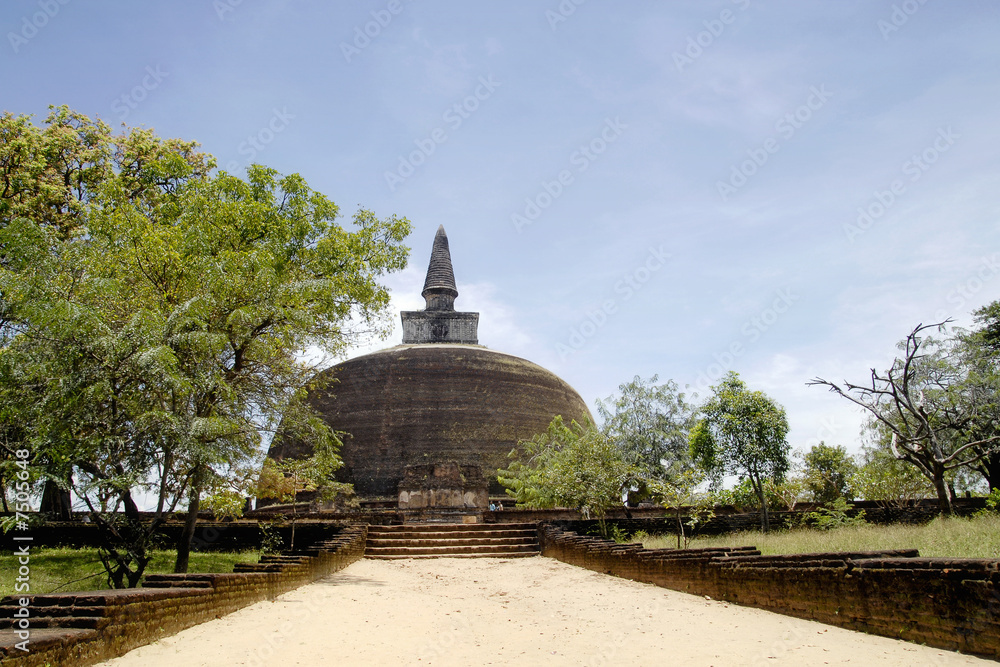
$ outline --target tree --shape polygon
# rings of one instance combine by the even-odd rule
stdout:
[[[981,428],[983,409],[996,399],[970,381],[952,341],[934,339],[922,333],[930,329],[945,331],[946,321],[936,324],[918,325],[899,346],[904,356],[895,359],[890,369],[882,373],[872,369],[869,384],[858,385],[845,381],[842,386],[818,377],[808,384],[826,386],[833,392],[864,408],[890,436],[890,448],[894,456],[915,466],[933,485],[937,494],[940,512],[946,515],[952,514],[952,500],[947,477],[958,469],[976,465],[1000,446],[1000,434]]]
[[[300,354],[309,347],[336,355],[360,333],[386,333],[389,295],[377,278],[405,265],[408,249],[401,245],[410,223],[395,216],[381,220],[366,210],[355,213],[353,231],[337,225],[338,207],[298,177],[253,165],[244,180],[225,173],[209,174],[214,160],[194,151],[195,144],[157,138],[148,130],[113,136],[107,127],[61,108],[53,112],[43,132],[21,118],[3,117],[1,136],[10,138],[0,151],[0,174],[4,179],[0,253],[0,402],[14,407],[0,412],[1,428],[22,425],[20,437],[48,478],[79,495],[104,533],[114,585],[135,584],[148,559],[148,546],[157,528],[184,497],[188,511],[174,569],[185,572],[201,498],[213,479],[260,461],[262,435],[282,427],[319,449],[335,443],[336,437],[304,400],[316,371]],[[144,523],[131,494],[144,487],[158,498],[153,521]]]
[[[686,525],[693,532],[697,525],[705,522],[714,517],[714,506],[708,494],[698,492],[698,487],[706,481],[705,473],[692,466],[666,480],[649,480],[649,488],[652,495],[657,498],[666,510],[672,510],[677,528],[677,548],[687,548],[691,535],[685,531]],[[683,521],[685,512],[688,514],[688,522]]]
[[[693,410],[672,380],[657,386],[658,377],[654,375],[648,381],[636,376],[631,382],[620,385],[619,394],[598,402],[597,410],[603,421],[602,430],[627,461],[639,470],[639,476],[634,482],[642,495],[646,495],[654,481],[674,487],[683,479],[690,479],[692,464],[687,439],[693,420]]]
[[[594,516],[599,520],[603,534],[606,534],[604,518],[608,509],[621,505],[623,494],[637,474],[636,468],[625,460],[621,453],[601,431],[588,422],[582,425],[574,421],[569,426],[565,425],[561,416],[556,416],[546,431],[528,440],[521,441],[510,454],[512,461],[508,468],[498,471],[498,479],[519,507],[536,508],[566,507],[580,510],[587,517]]]
[[[979,406],[977,417],[970,429],[970,435],[975,440],[984,441],[1000,432],[1000,301],[996,301],[973,312],[978,327],[968,332],[961,332],[958,336],[958,349],[962,364],[967,370],[967,381],[972,391],[976,392]],[[1000,449],[991,448],[986,445],[977,445],[973,447],[981,456],[972,466],[985,478],[991,492],[1000,488]]]
[[[830,446],[821,442],[804,455],[804,475],[806,488],[811,493],[813,502],[824,504],[833,502],[838,498],[853,500],[854,496],[851,485],[857,467],[852,457],[843,446]]]
[[[789,446],[786,440],[788,425],[784,409],[762,392],[749,390],[737,373],[731,371],[718,385],[712,387],[713,395],[700,409],[701,417],[690,433],[690,445],[692,455],[701,468],[717,479],[727,473],[749,481],[760,503],[762,530],[766,532],[770,526],[768,506],[765,491],[765,483],[768,479],[780,483],[789,467]]]
[[[315,449],[308,458],[275,460],[270,458],[265,459],[256,486],[256,497],[261,498],[275,498],[292,504],[292,523],[289,549],[294,550],[296,518],[296,501],[300,492],[314,492],[319,498],[326,498],[349,489],[351,485],[333,481],[333,473],[343,465],[337,452],[340,443],[339,438],[335,441],[327,441],[325,445]]]
[[[894,456],[887,444],[892,434],[882,437],[883,442],[863,447],[861,463],[854,476],[852,484],[856,494],[864,500],[875,501],[886,506],[904,507],[921,498],[934,497],[935,490],[932,484],[915,466]]]

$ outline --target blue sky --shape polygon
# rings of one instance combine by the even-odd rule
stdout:
[[[870,367],[887,367],[899,342],[915,325],[950,317],[967,326],[972,310],[1000,297],[1000,39],[1000,6],[993,2],[926,0],[739,0],[614,3],[582,0],[486,3],[403,0],[364,2],[188,0],[165,3],[6,0],[0,7],[0,108],[44,119],[48,104],[62,104],[112,123],[152,127],[162,136],[197,140],[226,168],[240,173],[251,160],[303,177],[350,215],[360,206],[413,221],[411,267],[389,278],[396,310],[423,307],[419,294],[435,228],[442,223],[448,232],[459,290],[458,309],[481,311],[480,342],[549,367],[577,388],[590,406],[636,375],[669,378],[700,392],[730,368],[786,406],[797,449],[823,440],[856,449],[861,415],[845,401],[805,383],[814,376],[863,381]],[[395,336],[357,351],[399,343]]]

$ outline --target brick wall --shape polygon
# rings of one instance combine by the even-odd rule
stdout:
[[[209,518],[199,520],[192,543],[192,551],[240,551],[261,549],[262,535],[257,520],[225,521],[214,521]],[[56,547],[63,546],[76,548],[101,546],[97,525],[80,521],[64,522],[51,521],[31,529],[33,547]],[[335,520],[320,520],[298,519],[295,528],[295,545],[311,544],[340,531],[347,522]],[[176,520],[164,524],[159,531],[166,547],[173,547],[181,534],[184,522]],[[291,541],[291,522],[273,527],[287,547]]]
[[[149,575],[144,585],[149,588],[31,596],[29,653],[23,653],[14,645],[21,640],[10,622],[18,605],[14,598],[6,597],[0,603],[0,665],[21,667],[63,664],[88,665],[115,657],[199,623],[219,617],[256,602],[270,599],[339,570],[364,556],[367,527],[347,527],[337,536],[328,540],[321,549],[305,550],[297,556],[259,566],[262,571],[223,574]]]
[[[916,550],[898,551],[761,556],[751,547],[728,549],[648,550],[637,544],[623,545],[595,537],[583,536],[550,524],[539,527],[542,555],[595,571],[686,592],[879,635],[908,640],[936,647],[1000,658],[1000,560],[920,558]]]

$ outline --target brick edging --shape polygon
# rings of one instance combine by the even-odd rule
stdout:
[[[598,572],[681,591],[887,637],[902,639],[934,647],[1000,658],[1000,560],[920,558],[916,550],[851,553],[800,554],[785,556],[760,556],[758,551],[722,549],[648,550],[640,544],[621,544],[543,524],[538,527],[542,555]]]
[[[279,571],[216,574],[156,575],[157,588],[146,588],[31,596],[29,620],[59,618],[58,627],[31,627],[27,654],[16,647],[20,639],[13,628],[0,630],[0,664],[4,667],[31,667],[57,664],[90,665],[122,655],[129,651],[208,620],[220,617],[257,602],[270,599],[335,572],[363,557],[368,526],[351,526],[343,529],[331,549],[314,552],[297,562],[282,565]],[[8,597],[0,601],[2,620],[10,620],[17,605],[16,599]],[[95,627],[80,627],[81,622]]]

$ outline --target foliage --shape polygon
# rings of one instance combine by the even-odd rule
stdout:
[[[625,461],[620,450],[613,445],[608,437],[589,423],[581,425],[574,420],[568,427],[558,415],[552,420],[546,432],[521,442],[509,455],[512,460],[508,468],[498,471],[498,478],[519,507],[538,508],[568,507],[581,510],[585,517],[593,516],[602,522],[607,509],[621,505],[623,495],[629,484],[639,474],[634,465]]]
[[[646,381],[636,375],[631,382],[620,385],[618,397],[612,396],[597,403],[598,412],[603,422],[603,431],[621,452],[626,461],[635,466],[640,474],[633,484],[644,496],[648,482],[668,483],[687,474],[692,467],[687,438],[693,422],[693,407],[686,402],[684,394],[678,392],[677,384],[670,380],[657,386],[658,377],[654,375]]]
[[[56,592],[100,590],[109,588],[107,573],[100,561],[97,548],[42,547],[31,551],[31,594],[44,594]],[[191,572],[204,573],[230,573],[237,562],[255,562],[259,554],[256,550],[239,552],[194,552],[191,558]],[[146,574],[164,574],[172,571],[176,552],[164,550],[153,550]],[[7,550],[0,553],[0,566],[6,571],[16,571],[16,555]],[[0,580],[0,596],[13,595],[16,582],[14,576]]]
[[[992,413],[996,394],[989,387],[971,380],[956,339],[936,340],[923,333],[933,328],[944,333],[947,322],[929,325],[918,325],[900,345],[903,355],[895,360],[890,369],[881,373],[872,368],[870,381],[863,385],[846,382],[841,386],[818,377],[808,384],[827,386],[832,391],[865,409],[890,436],[890,447],[894,456],[915,466],[934,486],[942,514],[952,514],[951,494],[947,484],[948,476],[958,469],[976,465],[1000,445],[1000,434],[993,429],[983,427],[982,415]]]
[[[744,479],[728,489],[714,489],[707,495],[711,503],[716,506],[731,506],[739,512],[758,512],[762,510],[760,500],[749,479]],[[765,480],[763,484],[765,497],[769,508],[779,507],[786,511],[793,511],[796,505],[801,501],[804,487],[801,479],[787,478],[778,483],[771,479]]]
[[[622,544],[630,542],[630,537],[628,532],[614,523],[600,522],[597,525],[593,526],[588,530],[588,534],[597,536]]]
[[[701,470],[690,468],[663,480],[652,480],[649,487],[652,494],[666,510],[673,512],[677,529],[677,549],[686,546],[698,527],[714,517],[714,499],[708,494],[698,492],[698,488],[707,479]]]
[[[975,513],[976,516],[980,516],[1000,513],[1000,489],[993,489],[989,495],[985,500],[985,507]]]
[[[969,434],[970,439],[983,441],[1000,431],[1000,299],[973,312],[978,327],[969,332],[960,332],[958,336],[958,351],[961,361],[967,372],[966,383],[969,387],[969,393],[976,395],[977,412],[970,425]],[[977,445],[972,448],[982,456],[972,464],[974,469],[984,476],[991,491],[1000,488],[1000,450]]]
[[[854,493],[851,487],[851,482],[857,470],[856,463],[843,446],[829,446],[822,442],[812,447],[804,456],[804,482],[815,503],[830,503],[839,498],[853,501]]]
[[[693,546],[700,548],[753,545],[766,555],[801,553],[849,552],[896,549],[918,549],[923,557],[1000,559],[1000,516],[991,515],[969,519],[954,517],[939,517],[924,525],[897,524],[893,525],[880,525],[868,523],[822,531],[811,528],[801,528],[764,534],[758,531],[736,532],[718,536],[704,536],[693,540]],[[653,537],[643,542],[647,548],[662,548],[670,545],[670,541]]]
[[[862,448],[862,463],[856,471],[852,479],[852,487],[856,495],[864,500],[877,501],[886,506],[902,507],[911,504],[914,500],[934,496],[934,488],[926,477],[920,473],[918,469],[905,461],[896,458],[887,447],[881,447],[876,444]]]
[[[156,529],[184,497],[188,502],[188,520],[178,548],[177,570],[183,572],[202,494],[259,462],[261,435],[281,427],[308,444],[323,448],[334,446],[337,438],[304,401],[317,370],[301,359],[307,347],[335,355],[360,333],[387,333],[389,295],[377,278],[404,266],[408,250],[400,243],[410,229],[406,219],[378,219],[365,210],[355,214],[353,232],[337,225],[338,207],[295,175],[285,176],[254,164],[244,180],[225,173],[210,174],[214,161],[189,142],[160,139],[147,129],[114,136],[107,126],[61,107],[50,114],[45,129],[34,128],[25,116],[0,118],[0,171],[7,183],[0,209],[0,436],[29,450],[47,478],[80,496],[107,541],[107,555],[132,586],[142,575]],[[156,495],[155,519],[143,522],[132,496],[135,489]],[[125,509],[125,523],[111,522],[110,512]]]
[[[838,495],[835,499],[804,515],[803,519],[804,523],[820,530],[829,530],[844,526],[854,526],[866,523],[864,510],[860,510],[852,517],[848,512],[854,507],[843,497]]]
[[[766,531],[769,526],[769,513],[765,490],[765,480],[781,481],[789,467],[789,446],[786,440],[788,425],[784,409],[760,391],[751,391],[735,372],[731,372],[717,385],[712,387],[713,395],[700,409],[701,417],[690,433],[690,444],[692,456],[703,470],[718,479],[725,474],[732,474],[749,481],[760,502],[762,527]]]
[[[284,542],[279,530],[280,526],[280,522],[276,522],[258,521],[258,527],[261,533],[261,552],[265,554],[273,553],[277,553],[284,549]]]
[[[291,503],[292,515],[291,538],[289,548],[294,550],[296,518],[296,503],[299,492],[313,492],[331,499],[339,492],[350,490],[351,485],[335,482],[332,478],[333,474],[342,464],[337,452],[338,441],[323,443],[316,447],[311,455],[305,458],[276,460],[268,458],[264,461],[256,488],[256,497],[261,498],[277,498],[280,502]]]

